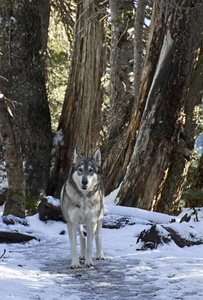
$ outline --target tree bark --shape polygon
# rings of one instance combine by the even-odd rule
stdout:
[[[64,138],[63,145],[61,144],[57,155],[50,193],[55,195],[59,195],[62,186],[66,178],[72,162],[73,151],[76,146],[82,155],[91,155],[98,146],[99,134],[101,129],[102,107],[103,100],[102,81],[102,77],[104,74],[105,51],[104,42],[104,24],[103,17],[105,13],[104,7],[100,0],[86,0],[84,1],[78,1],[74,37],[74,43],[70,75],[61,116],[58,129],[62,130]]]
[[[171,155],[177,144],[178,135],[183,122],[182,111],[188,87],[191,82],[191,75],[193,71],[195,60],[197,56],[197,50],[200,45],[203,22],[203,13],[201,1],[189,1],[181,0],[177,2],[160,0],[158,19],[155,15],[156,20],[164,20],[164,23],[156,22],[152,39],[162,41],[161,50],[153,79],[148,93],[144,111],[139,128],[139,132],[138,136],[129,167],[120,190],[119,195],[121,205],[134,206],[145,209],[152,210],[156,207],[157,201],[160,198],[163,185],[167,176],[168,169],[171,159]]]
[[[195,173],[193,182],[192,187],[194,187],[195,188],[203,191],[203,154],[202,154],[197,168]]]
[[[8,1],[2,0],[0,3],[0,14],[1,18],[0,27],[0,62],[1,76],[5,77],[8,81],[0,79],[0,89],[6,98],[16,102],[15,109],[12,107],[12,112],[17,123],[24,161],[26,180],[26,193],[27,199],[31,199],[36,202],[39,197],[45,195],[49,180],[51,143],[52,143],[51,125],[49,109],[46,93],[45,82],[45,66],[44,62],[47,38],[47,32],[49,20],[49,0],[37,0],[31,1],[27,0],[17,1],[12,0]]]
[[[135,22],[134,29],[135,27],[134,34],[134,92],[135,98],[138,93],[140,84],[143,60],[143,27],[145,15],[145,12],[146,0],[138,0],[137,3]]]
[[[124,177],[132,155],[134,146],[136,142],[138,129],[145,105],[150,87],[153,80],[154,75],[158,61],[163,41],[164,31],[164,14],[158,14],[159,10],[159,0],[154,3],[152,18],[151,27],[145,60],[143,70],[141,77],[141,81],[140,85],[139,94],[134,99],[133,103],[133,107],[131,111],[131,115],[130,119],[129,124],[126,131],[120,137],[119,142],[117,147],[112,149],[110,147],[108,151],[111,155],[109,159],[108,173],[103,172],[104,176],[105,190],[107,194],[119,186]],[[104,162],[104,172],[105,170],[105,160]],[[164,10],[163,6],[162,8],[163,12]],[[158,22],[159,26],[156,26]],[[115,141],[111,140],[111,143]]]
[[[123,161],[121,160],[117,165],[117,154],[123,147],[123,138],[129,122],[132,109],[132,105],[134,100],[133,91],[133,38],[132,33],[130,35],[130,30],[132,31],[133,27],[133,12],[134,6],[132,0],[123,1],[121,0],[110,0],[111,22],[111,44],[110,67],[110,103],[109,114],[107,122],[107,136],[102,147],[103,171],[105,190],[107,194],[113,189],[115,189],[123,176],[122,167]]]
[[[5,216],[11,214],[18,217],[23,218],[25,217],[25,180],[24,176],[22,154],[20,144],[18,136],[17,128],[13,120],[13,117],[10,115],[4,100],[4,98],[0,98],[0,139],[3,149],[4,156],[6,161],[6,167],[8,182],[8,188],[6,201],[3,215]]]
[[[157,211],[173,215],[176,214],[178,209],[179,203],[183,190],[193,153],[194,147],[195,142],[196,132],[200,110],[200,106],[202,98],[203,80],[203,74],[202,70],[203,64],[203,47],[200,47],[199,54],[195,69],[193,73],[192,79],[186,98],[184,110],[185,116],[185,122],[183,122],[183,127],[181,128],[177,138],[177,144],[174,151],[172,155],[171,161],[166,180],[163,186],[160,199],[157,199],[156,207],[153,209]]]

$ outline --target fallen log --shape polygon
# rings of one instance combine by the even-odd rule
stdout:
[[[156,249],[159,244],[163,244],[167,243],[167,244],[172,241],[174,241],[176,245],[182,248],[186,246],[188,247],[190,246],[203,244],[203,239],[199,238],[199,239],[192,236],[192,233],[188,232],[188,236],[183,237],[177,232],[173,229],[168,226],[153,224],[149,230],[143,230],[138,237],[137,242],[143,242],[141,249],[136,249],[139,250],[143,250],[152,249],[150,250]]]
[[[59,206],[53,205],[53,204],[49,202],[48,198],[43,198],[38,207],[39,219],[42,221],[54,220],[55,221],[61,221],[65,222],[63,217],[61,207]]]
[[[24,243],[34,239],[37,240],[37,238],[33,236],[19,233],[17,232],[12,232],[0,231],[0,243]]]

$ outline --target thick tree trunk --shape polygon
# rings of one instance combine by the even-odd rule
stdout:
[[[145,12],[146,0],[138,0],[137,3],[135,22],[134,29],[135,27],[134,34],[134,93],[135,97],[137,96],[139,89],[141,76],[143,60],[143,27],[145,15]]]
[[[4,101],[4,98],[0,98],[0,139],[3,149],[4,156],[6,161],[6,168],[9,187],[8,186],[7,197],[4,209],[4,216],[11,214],[21,218],[25,217],[25,181],[23,167],[23,163],[21,149],[18,137],[17,129],[12,117],[9,113],[6,105]]]
[[[44,54],[46,50],[47,31],[49,20],[49,1],[45,0],[41,1],[37,0],[33,1],[26,0],[18,1],[13,0],[9,1],[1,0],[0,5],[0,14],[1,18],[0,27],[0,64],[1,76],[7,78],[8,82],[0,78],[0,91],[9,99],[16,102],[15,108],[11,109],[18,127],[19,135],[23,154],[26,179],[26,190],[27,198],[31,198],[34,201],[38,200],[38,197],[44,195],[48,185],[50,165],[50,155],[52,138],[50,117],[45,85],[44,72]]]
[[[111,44],[110,67],[110,109],[107,124],[108,129],[107,130],[108,133],[102,149],[103,167],[103,173],[105,188],[107,194],[113,189],[115,189],[123,176],[122,170],[123,160],[118,160],[117,154],[123,147],[123,138],[129,123],[134,98],[133,93],[133,38],[131,33],[130,35],[130,30],[132,31],[134,25],[133,18],[133,10],[134,6],[132,0],[122,1],[124,0],[110,0],[111,22]]]
[[[149,210],[156,207],[157,201],[161,195],[161,191],[167,175],[172,153],[177,144],[178,136],[183,121],[182,112],[184,102],[191,79],[191,75],[194,67],[194,62],[197,56],[197,50],[200,45],[202,26],[203,28],[203,13],[201,1],[181,0],[177,2],[161,0],[160,3],[158,20],[164,20],[164,24],[157,22],[153,34],[158,39],[163,42],[159,59],[147,99],[139,130],[138,136],[130,164],[119,193],[120,204],[130,206],[134,206]],[[160,30],[161,26],[165,27]],[[157,35],[158,32],[162,34]]]
[[[153,9],[152,19],[147,52],[143,68],[144,72],[142,72],[139,92],[137,96],[133,102],[133,107],[131,111],[130,109],[132,115],[130,119],[129,126],[124,129],[123,136],[121,134],[119,137],[119,143],[116,143],[116,147],[108,149],[109,154],[109,164],[107,167],[108,173],[104,173],[105,190],[107,194],[117,187],[118,187],[124,177],[132,155],[134,146],[136,141],[140,120],[143,113],[144,108],[149,90],[152,82],[158,61],[163,41],[164,31],[164,14],[158,14],[159,8],[159,1],[155,1]],[[162,7],[162,11],[164,11],[165,7]],[[159,25],[160,26],[156,26],[158,21]],[[105,170],[105,162],[104,163],[104,172]],[[115,142],[112,139],[111,143]]]
[[[103,96],[102,85],[102,77],[104,74],[105,51],[104,44],[104,27],[103,18],[105,11],[101,1],[86,0],[84,1],[78,1],[74,38],[74,44],[71,68],[65,99],[58,129],[62,129],[64,138],[63,145],[60,145],[59,153],[57,157],[55,168],[52,180],[51,191],[52,194],[58,195],[63,184],[67,177],[72,161],[73,150],[77,146],[82,155],[91,155],[98,145],[101,126]]]
[[[193,187],[195,188],[203,191],[203,154],[202,154],[197,168],[194,176],[194,180],[192,186]]]
[[[200,106],[202,98],[203,80],[203,49],[202,46],[199,50],[199,55],[194,72],[191,84],[186,98],[184,110],[185,116],[185,121],[182,128],[181,128],[177,138],[177,145],[173,154],[165,183],[164,183],[162,191],[161,196],[156,202],[156,207],[154,207],[154,210],[165,213],[174,215],[177,212],[184,185],[187,175],[194,148],[196,131],[197,127],[200,110]]]

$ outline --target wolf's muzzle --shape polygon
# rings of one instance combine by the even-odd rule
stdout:
[[[88,181],[87,178],[82,178],[82,183],[81,181],[82,185],[82,189],[84,190],[88,189],[87,188]]]

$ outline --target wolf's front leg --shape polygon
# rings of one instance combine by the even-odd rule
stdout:
[[[69,238],[71,249],[72,262],[70,268],[80,268],[79,257],[78,258],[77,247],[77,224],[72,223],[68,222],[67,224],[69,236]]]
[[[83,225],[78,225],[78,230],[80,237],[80,259],[83,260],[85,259],[86,246],[86,242],[85,237],[83,231]]]
[[[87,228],[87,244],[85,260],[85,265],[89,267],[93,266],[92,255],[93,242],[94,236],[96,229],[96,223],[92,222],[89,222],[87,225],[86,230]]]

